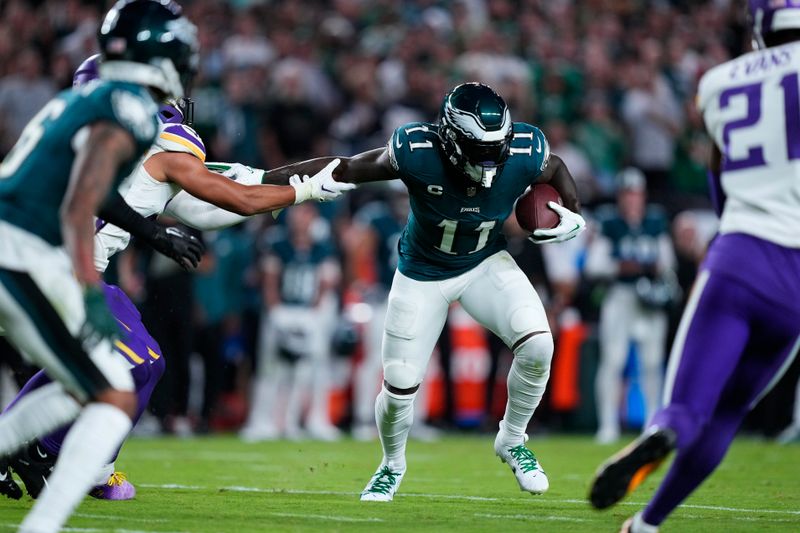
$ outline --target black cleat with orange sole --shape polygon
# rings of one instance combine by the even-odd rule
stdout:
[[[591,485],[589,497],[591,505],[597,509],[605,509],[617,503],[634,490],[656,469],[675,447],[676,443],[676,434],[670,429],[654,428],[638,438],[632,443],[612,457],[600,467]]]

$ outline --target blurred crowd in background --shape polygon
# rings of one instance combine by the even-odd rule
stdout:
[[[490,85],[508,101],[513,119],[539,125],[578,183],[590,230],[568,244],[534,247],[512,218],[507,224],[509,249],[534,283],[548,310],[557,346],[547,403],[536,414],[534,431],[597,431],[597,439],[608,442],[641,424],[660,388],[666,357],[680,312],[717,221],[707,198],[705,166],[711,146],[693,102],[697,82],[703,71],[745,51],[745,8],[737,1],[555,0],[302,0],[186,0],[180,3],[200,31],[201,66],[192,91],[195,127],[206,143],[209,161],[231,161],[265,169],[329,154],[349,155],[384,145],[395,127],[410,121],[435,121],[444,94],[457,83],[476,80]],[[203,235],[209,251],[196,273],[187,274],[162,257],[134,247],[119,258],[112,276],[139,306],[168,363],[168,370],[152,401],[150,430],[186,434],[240,429],[244,438],[336,438],[343,432],[370,439],[372,401],[380,383],[379,339],[381,311],[394,265],[393,248],[409,207],[403,186],[363,186],[337,203],[290,208],[278,217],[259,216],[238,227]],[[10,149],[28,120],[58,91],[70,86],[74,67],[95,51],[95,31],[107,3],[75,0],[6,0],[0,4],[0,156]],[[427,393],[421,397],[419,436],[435,435],[432,427],[495,428],[505,400],[504,379],[512,354],[454,308],[429,370]],[[753,427],[771,435],[789,423],[796,368],[753,418]],[[609,256],[609,246],[620,249],[614,219],[642,221],[646,238],[623,260]]]

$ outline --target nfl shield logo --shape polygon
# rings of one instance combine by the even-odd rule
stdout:
[[[476,187],[468,187],[467,190],[467,195],[468,197],[472,197],[476,195]]]

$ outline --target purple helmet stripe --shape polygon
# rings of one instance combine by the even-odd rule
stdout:
[[[183,114],[179,107],[171,104],[163,104],[159,109],[158,114],[160,119],[162,123],[177,124],[181,124],[183,121]]]
[[[91,81],[99,78],[99,66],[101,59],[100,54],[96,54],[89,57],[83,61],[74,73],[72,87],[77,88],[83,86]]]
[[[181,138],[192,143],[196,147],[204,154],[206,153],[205,147],[202,141],[196,136],[189,133],[184,125],[176,124],[167,126],[163,131],[180,137]]]

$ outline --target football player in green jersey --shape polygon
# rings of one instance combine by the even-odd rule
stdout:
[[[414,398],[451,303],[458,301],[470,315],[501,338],[516,355],[508,377],[508,402],[494,445],[495,453],[512,468],[521,489],[539,495],[550,486],[539,461],[526,446],[525,430],[543,394],[549,376],[553,342],[542,303],[527,278],[507,252],[501,229],[519,196],[532,184],[548,182],[558,190],[565,205],[549,204],[561,217],[556,228],[535,230],[530,239],[537,243],[565,241],[584,230],[575,184],[563,161],[551,153],[543,132],[531,124],[512,122],[505,101],[489,87],[471,82],[457,86],[445,96],[438,123],[411,123],[397,128],[385,147],[344,159],[335,178],[346,183],[401,179],[409,190],[411,211],[398,245],[399,259],[389,296],[383,343],[384,384],[376,400],[375,413],[384,455],[380,465],[360,496],[363,501],[391,501],[406,471],[405,447],[413,416]],[[288,179],[288,175],[312,173],[329,160],[320,159],[272,171],[270,178]]]
[[[19,529],[26,532],[57,532],[92,485],[97,470],[105,464],[130,430],[136,402],[131,375],[125,362],[113,353],[111,341],[119,334],[118,325],[108,311],[93,260],[94,220],[95,213],[143,238],[184,265],[196,263],[203,247],[183,234],[152,225],[129,208],[114,190],[153,142],[157,129],[155,98],[181,97],[193,73],[197,57],[196,29],[180,12],[180,7],[170,0],[120,0],[108,13],[99,30],[99,44],[104,58],[100,81],[58,95],[34,117],[0,167],[0,326],[16,348],[55,380],[20,400],[0,421],[0,457],[10,454],[24,444],[74,420],[46,488]]]

